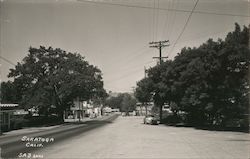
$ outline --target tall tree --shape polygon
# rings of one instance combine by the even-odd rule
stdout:
[[[159,111],[160,122],[162,122],[162,111],[164,103],[170,103],[171,97],[171,84],[173,81],[169,78],[165,78],[170,75],[171,69],[172,61],[169,60],[165,62],[152,68],[148,71],[148,78],[150,78],[153,82],[151,83],[153,83],[151,87],[152,87],[153,98],[155,106],[158,107],[160,112]]]
[[[130,112],[135,110],[136,104],[137,102],[135,98],[131,95],[127,93],[125,93],[124,92],[122,101],[121,106],[121,110],[122,112],[126,112],[128,114]]]
[[[79,97],[84,100],[90,99],[96,96],[100,96],[100,92],[104,92],[102,79],[101,75],[101,71],[96,67],[92,65],[85,61],[83,57],[78,54],[74,53],[68,53],[60,49],[46,48],[42,46],[39,48],[29,48],[29,54],[23,59],[22,63],[18,63],[15,69],[10,69],[9,77],[14,77],[14,84],[20,88],[22,96],[21,104],[25,107],[39,106],[40,109],[45,111],[52,106],[55,106],[58,114],[62,118],[63,116],[63,111],[72,104],[73,98]]]
[[[198,47],[190,48],[183,48],[180,53],[178,53],[174,60],[165,62],[150,69],[148,78],[152,80],[151,90],[143,89],[146,91],[154,93],[153,99],[156,105],[161,106],[165,102],[174,102],[174,109],[183,111],[187,113],[187,121],[195,125],[217,125],[226,126],[228,122],[235,120],[242,121],[244,114],[249,114],[248,105],[249,101],[248,97],[250,85],[249,84],[248,74],[250,63],[249,36],[249,27],[244,26],[242,30],[239,25],[235,23],[235,30],[229,33],[225,39],[226,40],[219,39],[217,42],[210,39],[205,43]],[[142,90],[143,86],[139,85],[137,91]],[[245,125],[249,125],[246,122]]]
[[[149,101],[150,102],[152,101],[153,91],[152,87],[153,83],[153,81],[149,78],[144,78],[138,82],[137,85],[135,92],[135,96],[139,102],[141,102],[143,106],[144,106],[146,111],[146,116],[148,111],[147,109],[147,105]]]
[[[106,105],[110,106],[112,108],[118,108],[123,112],[127,112],[135,110],[136,105],[137,101],[136,100],[131,94],[125,93],[119,93],[121,94],[117,94],[119,95],[115,97],[110,97],[106,99]]]
[[[18,94],[18,90],[14,84],[12,83],[14,82],[8,81],[6,82],[2,82],[1,84],[0,91],[1,89],[0,94],[0,99],[1,99],[0,103],[18,103],[20,100],[20,95]]]

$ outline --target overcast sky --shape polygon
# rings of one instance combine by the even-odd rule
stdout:
[[[86,57],[89,62],[102,70],[103,74],[104,86],[108,91],[121,92],[125,92],[132,91],[132,87],[137,85],[135,83],[144,77],[144,66],[147,68],[156,64],[156,60],[151,57],[159,55],[158,50],[153,48],[149,48],[149,41],[170,40],[170,46],[163,49],[163,56],[168,56],[172,58],[185,46],[198,46],[209,38],[224,38],[226,34],[234,29],[235,21],[241,25],[250,25],[250,4],[249,0],[199,0],[199,1],[184,32],[176,44],[174,48],[173,47],[185,24],[191,11],[195,4],[196,0],[94,0],[90,1],[80,0],[0,0],[0,54],[5,60],[0,59],[1,65],[1,80],[4,81],[8,80],[7,76],[9,69],[15,67],[6,61],[7,60],[15,64],[20,61],[27,55],[29,47],[50,46],[54,48],[60,48],[69,52],[76,52]]]

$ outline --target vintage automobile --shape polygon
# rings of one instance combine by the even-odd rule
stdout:
[[[153,115],[148,115],[144,117],[143,122],[145,124],[157,125],[158,123],[158,119]]]

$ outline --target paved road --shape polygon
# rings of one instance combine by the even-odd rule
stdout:
[[[86,133],[78,135],[70,139],[55,144],[50,147],[44,148],[40,151],[36,151],[35,154],[39,155],[43,155],[44,158],[157,158],[180,159],[250,159],[250,135],[245,133],[233,132],[222,132],[214,131],[198,130],[191,128],[179,128],[160,125],[152,126],[154,125],[146,125],[142,124],[142,117],[120,117],[113,122],[102,127],[89,131]]]
[[[18,130],[11,133],[8,133],[2,136],[0,136],[0,154],[1,152],[0,158],[17,158],[15,157],[22,158],[41,158],[38,156],[30,157],[29,154],[35,151],[46,148],[46,147],[50,147],[57,143],[70,138],[79,134],[83,134],[83,133],[93,129],[99,127],[103,126],[113,121],[117,116],[118,115],[112,115],[108,116],[105,116],[105,117],[89,121],[83,122],[70,123],[52,127],[52,128],[47,129],[45,128],[32,130],[28,129],[30,131],[26,131],[26,129],[22,130]]]

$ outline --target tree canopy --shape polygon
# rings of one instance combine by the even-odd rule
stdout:
[[[125,93],[121,93],[116,96],[117,97],[112,96],[106,99],[106,100],[105,104],[111,107],[112,108],[119,108],[121,112],[127,112],[127,113],[131,111],[135,110],[137,101],[134,96],[130,95],[132,94]]]
[[[40,48],[36,48],[30,47],[28,55],[24,58],[22,62],[17,64],[14,69],[11,69],[8,77],[13,77],[14,81],[13,83],[18,91],[18,92],[21,97],[19,102],[21,106],[28,107],[37,106],[45,112],[52,106],[56,107],[57,113],[61,115],[64,110],[71,105],[74,98],[78,97],[83,100],[96,99],[104,98],[106,96],[106,92],[103,87],[102,75],[100,69],[88,63],[80,54],[67,52],[58,48],[54,49],[52,47],[46,48],[40,45]]]
[[[137,85],[136,94],[141,94],[141,90],[147,91],[142,94],[152,94],[155,103],[174,103],[174,108],[187,114],[187,122],[197,125],[226,125],[226,123],[235,119],[243,121],[248,111],[248,99],[249,87],[248,74],[250,62],[249,39],[249,27],[244,26],[241,30],[239,25],[235,23],[235,30],[229,33],[224,40],[220,39],[216,41],[210,39],[205,43],[198,47],[190,48],[183,48],[180,53],[176,56],[174,60],[169,60],[150,69],[147,79],[142,79]],[[153,84],[147,85],[148,84],[141,85],[147,81],[153,81]],[[140,96],[136,96],[139,101],[143,101],[142,95]]]

